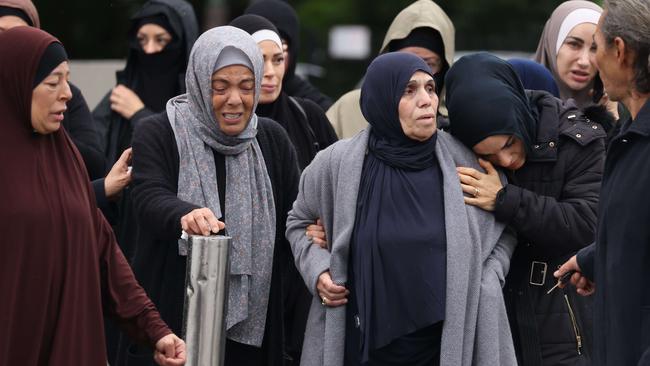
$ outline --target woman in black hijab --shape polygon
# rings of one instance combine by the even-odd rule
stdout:
[[[322,93],[308,81],[295,74],[300,42],[300,29],[298,16],[293,8],[286,1],[272,0],[261,0],[253,3],[246,9],[245,13],[258,15],[268,19],[271,23],[277,27],[283,43],[286,66],[285,76],[283,82],[283,88],[287,95],[308,99],[316,103],[325,111],[329,109],[333,103],[330,97]]]
[[[107,94],[93,111],[93,117],[100,132],[102,147],[110,167],[125,149],[131,145],[131,137],[134,127],[145,117],[163,111],[168,100],[185,91],[184,78],[187,61],[192,46],[198,34],[198,27],[192,6],[184,0],[149,0],[132,18],[128,38],[129,49],[125,69],[116,73],[117,85]]]
[[[260,100],[256,112],[260,116],[270,118],[281,124],[287,132],[297,152],[299,164],[301,170],[309,164],[318,151],[327,147],[338,140],[336,134],[322,109],[311,100],[289,96],[284,90],[285,62],[287,61],[283,55],[281,39],[278,30],[269,20],[254,14],[245,14],[232,21],[230,25],[241,29],[251,34],[260,47],[264,57],[264,72]]]
[[[525,91],[514,69],[506,62],[486,52],[460,58],[451,68],[446,76],[447,104],[451,124],[450,132],[480,157],[479,161],[485,172],[470,168],[457,168],[462,187],[469,196],[465,198],[466,203],[494,213],[496,219],[512,227],[518,233],[518,243],[504,289],[505,300],[519,363],[527,365],[580,365],[589,363],[591,327],[590,302],[567,289],[546,293],[556,282],[550,272],[581,248],[593,242],[596,222],[596,211],[603,166],[605,133],[599,125],[588,120],[573,103],[565,103],[544,91]],[[508,177],[508,184],[502,185],[494,165],[503,169]]]
[[[452,365],[515,364],[514,350],[503,307],[500,282],[514,247],[514,240],[503,234],[504,225],[496,223],[492,215],[464,204],[462,191],[457,184],[456,166],[460,164],[478,166],[474,153],[436,126],[438,101],[430,67],[419,57],[411,53],[396,52],[380,55],[369,66],[361,92],[361,109],[370,126],[351,139],[341,140],[319,154],[302,174],[299,194],[287,221],[287,234],[299,269],[313,295],[300,365]],[[331,242],[323,249],[306,238],[304,229],[314,217],[320,217]]]

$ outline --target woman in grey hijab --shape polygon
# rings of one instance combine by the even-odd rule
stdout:
[[[140,227],[139,244],[133,263],[136,273],[171,327],[177,331],[181,328],[187,241],[180,238],[182,231],[190,235],[206,235],[219,232],[225,227],[232,238],[227,324],[226,365],[283,365],[283,302],[289,276],[296,273],[289,247],[283,235],[286,215],[296,195],[299,173],[294,149],[284,129],[273,121],[258,117],[253,113],[259,99],[263,66],[262,57],[257,44],[249,34],[237,28],[226,26],[212,29],[200,36],[192,49],[186,76],[187,93],[171,99],[167,104],[165,113],[153,116],[136,128],[133,142],[134,202]]]

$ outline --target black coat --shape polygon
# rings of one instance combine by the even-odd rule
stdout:
[[[620,132],[609,144],[602,186],[596,243],[579,252],[578,263],[585,274],[596,282],[595,300],[594,365],[650,365],[650,195],[647,190],[650,183],[650,102],[646,102],[634,121],[628,119],[622,126]]]
[[[186,257],[179,256],[177,241],[181,232],[180,218],[200,206],[180,200],[177,196],[179,167],[179,158],[176,141],[166,113],[161,113],[143,121],[135,130],[133,145],[133,173],[134,185],[132,194],[138,231],[138,245],[132,264],[137,278],[158,308],[163,318],[174,332],[181,334],[186,266]],[[284,365],[283,354],[285,350],[284,328],[285,322],[289,323],[292,315],[287,313],[292,299],[286,297],[292,286],[300,278],[295,266],[289,245],[284,236],[287,214],[297,194],[299,175],[295,152],[284,129],[271,119],[259,118],[257,138],[271,180],[276,211],[276,236],[266,333],[265,337],[268,365]],[[128,363],[124,363],[126,348],[122,344],[117,365],[132,365],[138,358],[130,354]],[[150,351],[145,351],[142,357],[148,360],[146,365],[152,364]]]
[[[79,151],[84,161],[90,180],[102,178],[107,173],[105,159],[100,146],[100,138],[87,104],[80,90],[70,82],[70,87],[72,96],[68,103],[62,124]]]
[[[532,147],[522,168],[508,174],[509,184],[498,194],[495,211],[496,218],[515,229],[518,235],[518,245],[511,261],[511,268],[503,291],[519,362],[523,365],[565,365],[588,364],[589,338],[591,329],[590,304],[569,288],[546,295],[546,291],[556,282],[552,275],[555,268],[571,255],[593,241],[597,216],[597,208],[604,157],[604,132],[601,126],[588,120],[573,104],[565,104],[545,92],[527,92],[532,105],[538,108],[537,140]],[[568,309],[569,305],[577,317],[575,331]],[[547,267],[545,278],[542,274],[543,264],[533,265],[533,261],[545,263]],[[578,355],[579,340],[582,347]],[[541,285],[530,285],[532,281]],[[581,339],[577,339],[576,329]]]

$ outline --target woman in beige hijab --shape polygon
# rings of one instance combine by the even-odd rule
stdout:
[[[387,31],[381,48],[380,53],[399,51],[413,53],[420,57],[428,64],[435,76],[436,84],[439,88],[438,93],[441,97],[438,113],[441,118],[438,122],[439,127],[446,127],[446,112],[443,89],[444,75],[453,62],[455,49],[455,31],[453,23],[441,7],[431,0],[417,0],[397,14]],[[339,138],[347,138],[353,136],[363,129],[367,127],[368,123],[363,116],[359,105],[360,89],[355,89],[341,96],[327,111],[327,117],[332,124]]]
[[[534,59],[549,69],[557,82],[562,100],[574,99],[577,105],[582,108],[593,101],[593,95],[602,89],[602,84],[598,85],[597,69],[592,57],[595,50],[592,46],[597,23],[603,8],[592,2],[581,0],[573,0],[562,3],[554,10],[544,28]],[[596,102],[600,101],[599,97]]]

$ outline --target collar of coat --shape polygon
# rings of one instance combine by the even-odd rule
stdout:
[[[553,162],[557,160],[558,149],[562,139],[570,139],[582,146],[586,146],[595,140],[606,137],[606,133],[602,126],[586,117],[575,104],[572,100],[564,102],[548,93],[540,91],[526,91],[531,105],[537,108],[538,114],[537,134],[536,141],[528,155],[528,160],[536,162]]]

